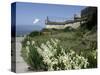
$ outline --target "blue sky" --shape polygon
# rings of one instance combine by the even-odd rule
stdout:
[[[16,4],[16,24],[19,25],[36,25],[45,26],[45,23],[44,22],[47,16],[62,17],[66,18],[73,17],[74,14],[79,14],[81,10],[85,8],[84,6],[77,6],[65,5],[61,5],[47,4],[32,3],[28,3],[18,2]]]

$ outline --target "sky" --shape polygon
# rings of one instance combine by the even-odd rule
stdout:
[[[45,26],[45,20],[47,16],[54,17],[58,17],[69,18],[73,17],[74,14],[80,14],[81,10],[85,8],[85,6],[78,6],[66,5],[62,5],[48,4],[35,3],[31,3],[17,2],[16,5],[16,25],[34,25]]]

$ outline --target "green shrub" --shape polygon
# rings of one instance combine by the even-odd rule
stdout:
[[[40,35],[40,32],[38,31],[34,31],[32,32],[27,36],[33,37],[36,36],[38,36]]]
[[[89,63],[88,68],[97,68],[97,50],[92,50],[94,49],[90,50],[92,49],[89,49],[81,51],[82,52],[81,55],[82,55],[86,58],[87,58]]]
[[[22,47],[22,56],[29,66],[34,70],[40,71],[41,70],[46,71],[51,70],[49,71],[54,70],[63,70],[76,69],[87,68],[88,64],[89,65],[88,61],[89,60],[80,55],[76,54],[73,50],[69,49],[65,50],[67,49],[65,49],[60,45],[61,41],[57,39],[54,39],[50,38],[52,39],[48,40],[45,42],[40,43],[36,41],[32,40],[27,40],[24,47]]]
[[[89,68],[93,67],[91,68],[97,68],[97,50],[94,50],[90,52],[87,57],[90,64],[89,67]]]

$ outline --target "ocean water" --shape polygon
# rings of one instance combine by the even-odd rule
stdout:
[[[28,34],[34,31],[40,31],[45,27],[38,25],[17,25],[16,28],[16,36],[23,36]]]

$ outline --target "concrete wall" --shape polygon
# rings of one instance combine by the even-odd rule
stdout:
[[[71,27],[75,29],[79,27],[80,26],[80,22],[74,22],[76,23],[65,24],[65,28],[70,26]]]
[[[71,27],[75,29],[79,27],[80,26],[80,22],[74,22],[76,23],[71,23],[63,25],[46,25],[46,28],[51,29],[53,28],[58,29],[63,29],[70,26]]]
[[[53,28],[58,29],[64,29],[65,25],[46,25],[46,28],[51,29]]]

